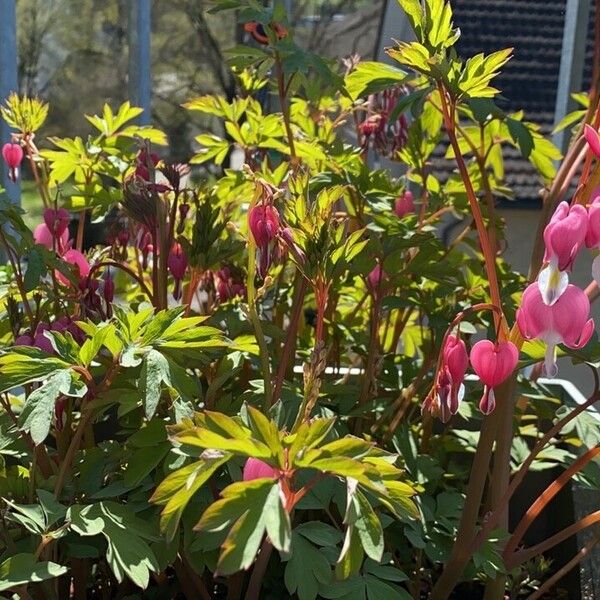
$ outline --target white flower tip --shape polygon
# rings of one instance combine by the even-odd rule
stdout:
[[[538,286],[544,303],[548,306],[555,304],[565,291],[569,283],[568,272],[558,270],[557,266],[551,263],[540,272],[538,279]]]

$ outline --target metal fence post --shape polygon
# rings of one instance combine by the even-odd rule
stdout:
[[[581,90],[590,13],[590,0],[567,0],[566,6],[560,67],[556,100],[554,122],[556,126],[568,113],[574,109],[574,102],[571,97],[572,93]],[[564,154],[570,137],[568,129],[555,134],[554,143]]]
[[[4,104],[4,102],[11,92],[18,92],[17,71],[17,43],[16,20],[16,0],[0,0],[0,104]],[[12,203],[20,204],[20,187],[18,183],[11,182],[8,177],[8,169],[3,160],[0,159],[0,184],[6,191]],[[11,131],[8,125],[0,117],[0,146],[9,141]]]
[[[129,84],[129,96],[131,103],[144,109],[143,113],[138,118],[138,123],[146,125],[151,122],[151,0],[129,0],[128,35],[129,47],[128,78]]]

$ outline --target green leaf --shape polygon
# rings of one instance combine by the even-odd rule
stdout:
[[[422,40],[422,30],[424,15],[420,0],[398,0],[398,2],[407,15],[411,24],[412,28],[416,35],[417,39]]]
[[[136,585],[145,589],[149,582],[150,572],[159,572],[158,562],[152,550],[147,541],[157,541],[158,537],[154,535],[151,525],[137,517],[129,507],[120,505],[115,502],[105,502],[83,507],[77,505],[70,507],[67,516],[73,530],[83,536],[93,536],[101,533],[105,538],[107,543],[107,561],[116,578],[121,583],[126,575]]]
[[[460,30],[453,30],[452,16],[452,10],[450,2],[445,0],[425,0],[424,6],[425,8],[424,43],[428,43],[432,50],[438,50],[452,46],[458,38],[460,34]]]
[[[354,525],[366,554],[375,561],[380,561],[383,555],[384,545],[383,531],[379,519],[365,496],[359,490],[355,490],[353,493],[349,493],[350,498],[345,518],[345,522],[350,525]]]
[[[524,158],[529,158],[534,147],[534,142],[532,134],[529,130],[521,121],[508,117],[506,123],[511,136],[514,141],[518,143],[521,153]]]
[[[263,537],[266,532],[272,537],[273,544],[283,552],[289,552],[291,537],[289,517],[282,504],[279,484],[268,478],[233,483],[223,490],[220,499],[209,506],[194,529],[199,531],[216,532],[230,529],[223,544],[217,567],[218,573],[227,575],[249,567],[253,562]]]
[[[47,271],[42,252],[39,246],[35,245],[30,250],[27,257],[27,270],[24,277],[24,286],[26,292],[31,292],[38,286],[42,277],[44,277]]]
[[[266,500],[263,511],[265,522],[265,528],[271,542],[276,549],[283,552],[289,551],[291,540],[291,525],[289,515],[284,506],[282,500],[280,487],[277,483],[272,488]]]
[[[298,454],[303,453],[305,449],[310,449],[316,447],[319,443],[325,439],[332,429],[336,422],[336,418],[320,418],[307,423],[302,424],[294,435],[286,437],[286,442],[291,439],[292,441],[289,450],[289,458],[292,463]]]
[[[405,71],[384,63],[372,62],[361,62],[346,76],[345,81],[346,89],[352,101],[386,89],[392,86],[405,82],[409,75]]]
[[[16,587],[30,583],[35,583],[58,577],[66,573],[68,568],[52,562],[37,562],[34,554],[22,553],[10,557],[0,564],[0,591],[4,591],[12,589]]]
[[[352,524],[347,527],[343,548],[335,568],[335,572],[338,579],[346,579],[358,573],[363,561],[363,549],[359,535],[356,529]]]
[[[61,394],[65,395],[69,394],[72,380],[72,374],[70,369],[63,369],[51,377],[41,386],[35,390],[27,397],[20,419],[22,429],[30,433],[33,440],[36,445],[40,444],[45,440],[49,433],[54,414],[55,404]]]
[[[566,115],[557,125],[551,133],[555,134],[578,123],[586,116],[587,110],[576,110]]]
[[[271,449],[273,457],[279,462],[279,466],[283,467],[284,463],[283,448],[279,436],[277,425],[266,417],[257,409],[251,406],[247,406],[247,413],[248,419],[254,438],[262,442]]]
[[[66,362],[50,356],[38,349],[25,347],[13,348],[13,352],[0,356],[0,394],[19,386],[36,381],[42,380],[54,373],[59,369],[63,369],[69,366]]]
[[[458,90],[468,98],[487,98],[492,97],[499,91],[489,85],[492,79],[498,75],[502,66],[510,59],[513,49],[508,48],[493,53],[487,56],[482,53],[475,56],[467,60],[458,80]]]
[[[379,600],[383,598],[393,598],[397,600],[412,600],[413,596],[409,592],[402,588],[390,585],[385,582],[380,580],[372,575],[367,575],[365,579],[367,595],[367,600]]]
[[[193,496],[218,468],[229,460],[232,454],[224,453],[206,452],[201,459],[168,475],[157,488],[150,500],[154,503],[164,505],[160,521],[161,530],[166,534],[169,540],[174,538],[182,513]]]
[[[297,533],[303,536],[313,543],[319,546],[336,546],[342,539],[342,535],[340,531],[329,524],[316,521],[309,521],[301,524],[294,529],[294,533]]]
[[[150,349],[144,357],[140,374],[139,386],[144,402],[146,419],[151,419],[156,411],[159,403],[162,389],[162,384],[170,385],[171,382],[169,364],[167,359],[158,351],[154,349]]]
[[[11,510],[6,513],[6,518],[11,521],[18,523],[34,534],[40,535],[44,533],[46,529],[46,520],[44,512],[40,505],[34,504],[23,505],[14,503],[5,498],[4,501]]]
[[[328,585],[332,578],[332,573],[327,559],[324,554],[303,537],[294,531],[291,546],[291,555],[285,567],[284,580],[287,590],[292,594],[297,593],[299,600],[313,600],[317,597],[319,590],[319,585]]]
[[[45,526],[48,528],[55,524],[59,520],[64,518],[66,514],[67,508],[58,502],[52,493],[42,489],[38,489],[36,492],[41,506],[45,516]]]
[[[112,323],[97,328],[91,337],[87,339],[81,347],[79,353],[79,357],[83,366],[87,367],[95,358],[102,347],[107,343],[107,339],[115,336],[116,328]]]

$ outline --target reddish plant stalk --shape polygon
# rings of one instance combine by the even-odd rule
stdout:
[[[527,600],[537,600],[541,598],[553,588],[555,584],[559,581],[582,561],[587,557],[590,552],[600,540],[600,535],[596,534],[569,562],[559,569],[535,592],[529,596]]]
[[[514,553],[509,557],[505,558],[505,566],[510,570],[527,561],[547,551],[570,537],[599,522],[600,522],[600,510],[597,510],[542,542],[532,547]]]
[[[596,446],[588,451],[580,457],[552,483],[545,490],[531,506],[527,511],[512,534],[505,548],[504,553],[505,560],[509,562],[523,536],[532,523],[555,496],[570,480],[576,474],[580,471],[592,460],[600,453],[600,446]]]
[[[295,289],[290,321],[288,328],[281,358],[278,367],[273,392],[273,403],[277,402],[280,397],[285,377],[289,366],[293,366],[293,359],[295,356],[295,351],[297,334],[305,298],[308,286],[307,282],[302,275],[299,275]]]

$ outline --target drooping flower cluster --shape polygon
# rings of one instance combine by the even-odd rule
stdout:
[[[83,253],[76,249],[72,248],[72,241],[69,240],[69,234],[68,227],[70,216],[67,210],[62,208],[56,210],[48,208],[44,212],[44,223],[40,224],[34,229],[33,236],[36,243],[44,246],[50,250],[52,250],[65,262],[76,267],[78,271],[78,275],[80,279],[87,277],[90,270],[89,262]],[[61,272],[57,270],[56,274],[57,280],[66,285],[70,285],[69,279]]]
[[[396,157],[396,153],[404,147],[408,138],[408,120],[404,114],[396,115],[395,110],[400,100],[406,93],[406,89],[400,85],[369,96],[367,115],[359,126],[359,130],[363,151],[367,151],[370,146],[378,154],[392,159]]]
[[[277,236],[280,227],[279,214],[276,208],[272,204],[260,203],[252,207],[248,215],[249,228],[257,248],[257,255],[258,273],[261,278],[265,277],[271,264],[273,252],[275,248]]]
[[[464,394],[464,379],[470,362],[473,369],[484,385],[484,391],[479,406],[482,413],[489,414],[496,408],[494,388],[502,384],[515,369],[518,362],[518,349],[511,341],[495,342],[488,340],[482,340],[473,345],[469,356],[464,342],[456,335],[451,334],[446,337],[441,354],[434,385],[423,405],[422,410],[439,417],[443,422],[447,422],[458,410]]]
[[[590,317],[590,303],[584,291],[569,283],[569,274],[577,255],[584,244],[589,248],[600,248],[600,190],[596,189],[591,195],[589,209],[579,204],[569,206],[565,201],[560,203],[544,232],[546,266],[541,271],[537,281],[527,287],[523,295],[521,305],[517,313],[517,324],[525,340],[539,339],[546,343],[546,354],[544,364],[545,375],[553,377],[557,374],[556,355],[556,346],[561,343],[574,350],[586,345],[594,331],[594,321]],[[600,282],[600,261],[597,256],[593,263],[592,274],[596,282]]]
[[[66,209],[60,208],[55,210],[49,208],[44,211],[44,222],[36,226],[33,233],[34,243],[39,244],[56,253],[57,257],[64,263],[70,266],[70,273],[60,268],[55,269],[54,276],[55,280],[67,288],[71,294],[76,294],[83,313],[89,316],[95,316],[103,319],[112,316],[112,304],[114,297],[114,282],[110,269],[106,271],[101,279],[93,278],[92,273],[92,268],[85,254],[73,247],[73,240],[69,239],[69,228],[70,214]],[[33,337],[38,336],[35,331]]]
[[[60,317],[50,324],[45,322],[39,322],[34,332],[27,332],[17,337],[15,341],[15,345],[20,346],[30,346],[35,347],[49,354],[56,354],[49,337],[45,335],[45,332],[55,332],[63,334],[68,332],[75,340],[78,344],[84,344],[85,336],[82,330],[69,317]]]
[[[224,266],[214,274],[215,286],[219,302],[226,302],[236,297],[240,297],[242,298],[246,296],[246,287],[240,273],[228,266]]]

